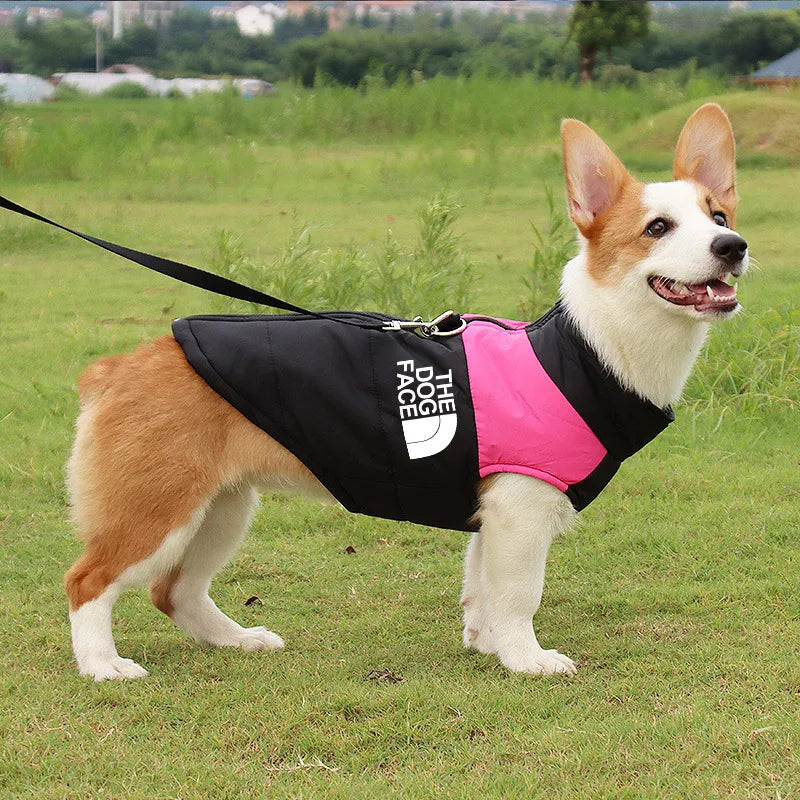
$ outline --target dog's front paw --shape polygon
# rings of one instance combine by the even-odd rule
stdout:
[[[95,682],[102,682],[108,680],[120,680],[146,677],[150,673],[131,659],[115,656],[113,657],[101,657],[89,658],[83,663],[79,664],[79,673],[83,676],[91,676]]]
[[[248,652],[283,649],[285,646],[284,640],[277,634],[261,626],[242,629],[234,645]]]
[[[507,668],[514,672],[541,675],[549,675],[558,674],[573,675],[577,674],[577,668],[573,660],[555,650],[546,650],[536,647],[527,647],[499,653],[500,660]]]

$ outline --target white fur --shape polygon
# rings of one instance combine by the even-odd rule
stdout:
[[[641,261],[630,275],[631,279],[646,278],[655,273],[689,283],[701,282],[718,273],[719,266],[716,258],[710,250],[711,241],[720,234],[736,233],[729,229],[721,227],[711,220],[698,203],[697,185],[684,181],[674,181],[667,183],[653,183],[645,186],[643,199],[647,209],[646,218],[667,217],[675,223],[674,229],[666,236],[657,242],[649,257]],[[653,297],[653,307],[683,315],[697,316],[692,307],[671,305],[660,301],[657,297]],[[746,269],[746,262],[739,271]]]
[[[182,562],[180,576],[172,591],[171,598],[174,609],[171,615],[173,622],[195,640],[219,646],[241,647],[245,651],[280,649],[285,645],[281,637],[263,627],[244,628],[222,613],[211,599],[208,592],[212,578],[226,563],[244,538],[257,502],[257,495],[251,487],[224,489],[214,501],[197,533],[191,541]]]
[[[80,675],[90,676],[97,682],[112,679],[137,678],[147,676],[147,671],[130,659],[122,658],[118,655],[112,635],[111,622],[111,610],[121,591],[121,587],[113,583],[98,597],[80,606],[77,610],[70,612],[73,649]]]
[[[525,475],[505,473],[497,476],[489,490],[484,493],[480,508],[481,528],[473,536],[468,549],[461,603],[464,607],[464,645],[486,653],[495,653],[506,667],[514,671],[534,674],[575,673],[576,669],[573,661],[554,650],[545,650],[540,646],[533,629],[532,618],[541,602],[547,553],[552,540],[569,526],[576,514],[568,498],[554,486]]]

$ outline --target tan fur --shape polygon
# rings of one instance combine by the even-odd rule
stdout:
[[[631,266],[645,257],[654,242],[641,236],[647,222],[642,197],[643,185],[631,177],[622,163],[604,141],[590,128],[580,121],[569,119],[562,123],[562,145],[570,216],[589,245],[589,272],[599,284],[616,284]]]
[[[181,526],[204,501],[215,496],[221,487],[259,476],[277,475],[312,482],[313,476],[300,461],[216,394],[190,367],[174,338],[165,336],[126,355],[100,361],[87,370],[80,382],[88,425],[81,435],[81,423],[69,469],[73,505],[80,510],[78,521],[87,542],[86,552],[66,575],[66,588],[72,610],[97,596],[127,568],[154,553],[169,532]]]
[[[685,180],[695,183],[698,188],[698,206],[711,218],[711,209],[724,211],[730,227],[734,229],[738,202],[735,184],[735,140],[726,113],[717,104],[706,104],[696,111],[684,125],[677,144],[673,166],[674,180]],[[716,143],[717,157],[712,161],[708,160],[709,143]]]
[[[89,402],[101,394],[109,384],[116,368],[119,363],[126,356],[114,356],[101,359],[87,367],[78,380],[78,391],[82,403]]]
[[[179,567],[160,576],[153,581],[150,588],[150,592],[151,600],[156,608],[157,608],[170,618],[173,614],[174,606],[171,594],[173,588],[179,579],[181,571]]]
[[[622,163],[604,141],[590,128],[579,120],[566,119],[561,124],[563,158],[570,216],[584,237],[592,238],[604,223],[625,189],[634,181]]]
[[[728,202],[724,202],[711,192],[707,187],[692,181],[695,184],[697,192],[697,203],[703,213],[711,219],[713,219],[713,212],[718,211],[724,212],[728,221],[729,227],[734,228],[736,219],[737,197],[728,198]]]
[[[617,284],[631,268],[646,257],[655,243],[653,239],[641,236],[648,221],[642,199],[643,185],[632,179],[626,182],[615,205],[613,214],[605,215],[594,227],[592,235],[587,244],[588,252],[589,274],[601,285]]]
[[[675,180],[691,180],[707,188],[724,207],[735,209],[737,202],[735,186],[735,142],[730,124],[723,110],[717,104],[706,104],[696,111],[687,121],[681,133],[677,144],[673,170]],[[707,154],[713,150],[719,155],[713,161],[709,160]]]

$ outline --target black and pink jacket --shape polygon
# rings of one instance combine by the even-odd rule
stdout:
[[[190,364],[215,391],[299,458],[349,511],[459,530],[473,530],[477,479],[498,472],[522,473],[539,478],[564,492],[578,511],[590,503],[606,485],[624,460],[649,442],[675,418],[670,408],[661,409],[626,389],[607,371],[558,304],[540,320],[530,323],[467,315],[464,333],[453,337],[425,339],[409,331],[369,330],[303,315],[201,316],[176,320],[172,329]],[[334,312],[325,316],[372,323],[390,320],[388,315],[356,312]]]

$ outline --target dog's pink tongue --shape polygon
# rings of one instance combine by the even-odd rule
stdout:
[[[693,293],[699,295],[705,295],[707,292],[707,287],[710,287],[715,295],[719,297],[733,297],[737,294],[735,287],[721,280],[716,279],[704,283],[690,284],[686,287]]]

